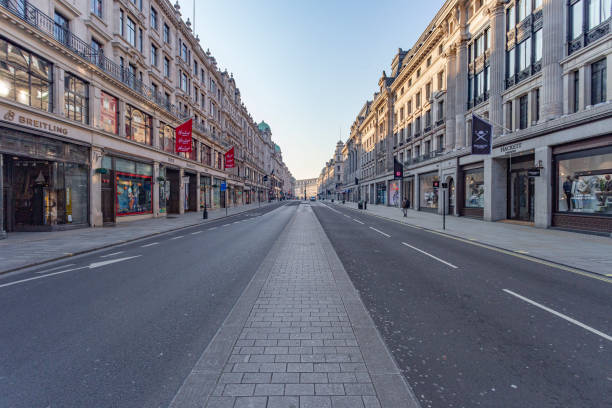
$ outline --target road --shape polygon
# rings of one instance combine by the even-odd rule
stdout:
[[[444,236],[331,204],[316,203],[313,207],[316,214],[397,362],[423,407],[612,407],[612,285],[609,279],[581,275]]]
[[[0,407],[167,407],[170,402],[297,208],[290,203],[270,206],[189,228],[0,277]]]

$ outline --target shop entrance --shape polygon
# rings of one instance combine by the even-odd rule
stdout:
[[[449,178],[448,181],[448,214],[453,215],[454,215],[455,203],[455,186],[453,178]]]
[[[528,169],[533,167],[534,157],[532,154],[510,159],[510,166],[508,188],[509,186],[508,198],[508,218],[514,220],[529,222],[534,222],[535,189],[534,178],[528,175]]]
[[[181,183],[179,170],[168,168],[166,168],[166,178],[168,182],[165,187],[170,190],[168,195],[169,199],[166,204],[168,214],[176,214],[180,213],[180,187]]]
[[[116,218],[115,203],[115,180],[114,171],[111,169],[107,169],[107,173],[101,175],[101,196],[102,204],[101,202],[103,220],[103,224],[111,224],[115,223]]]
[[[403,198],[407,198],[409,202],[409,208],[414,208],[414,187],[413,178],[411,177],[412,178],[403,181],[402,192],[403,196],[402,199],[403,201]]]

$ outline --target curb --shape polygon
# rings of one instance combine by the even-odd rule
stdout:
[[[236,213],[222,216],[214,219],[204,220],[199,222],[149,234],[122,241],[118,241],[113,243],[100,246],[93,248],[87,249],[72,253],[20,266],[5,270],[0,270],[0,276],[12,272],[41,265],[48,263],[66,259],[76,256],[85,254],[100,250],[109,248],[140,240],[155,236],[193,227],[210,223],[222,219],[229,218],[255,209],[248,209]]]
[[[612,283],[612,279],[604,273],[596,272],[574,266],[569,265],[536,256],[529,254],[522,254],[510,249],[505,248],[481,241],[473,241],[463,237],[434,229],[396,220],[392,218],[372,213],[368,213],[368,215],[390,221],[413,228],[420,229],[435,234],[441,235],[451,239],[460,240],[469,244],[487,247],[493,250],[502,251],[506,252],[514,256],[518,256],[524,259],[541,261],[565,270],[571,269],[574,272],[580,274],[585,274],[607,282]],[[335,203],[333,205],[343,208],[362,214],[365,210],[361,210],[349,207],[341,206]]]

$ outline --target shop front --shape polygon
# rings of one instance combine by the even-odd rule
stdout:
[[[225,208],[225,198],[226,192],[221,192],[221,185],[226,182],[221,179],[215,178],[212,187],[212,206],[214,209]]]
[[[159,204],[159,214],[167,214],[167,207],[170,196],[170,182],[166,176],[166,168],[160,165],[159,174],[157,181],[159,185],[159,198],[158,196]]]
[[[461,186],[459,190],[461,195],[459,199],[460,207],[460,215],[469,217],[482,218],[484,214],[485,198],[484,167],[484,163],[479,163],[463,166],[461,170]]]
[[[153,169],[151,164],[114,156],[107,155],[102,158],[102,187],[102,207],[103,221],[108,224],[130,216],[153,214],[153,183],[152,179]]]
[[[183,204],[184,212],[193,212],[198,210],[198,205],[200,193],[199,194],[197,183],[197,174],[188,172],[184,172],[183,180],[184,190],[184,199]]]
[[[507,211],[507,215],[508,219],[533,223],[535,210],[535,186],[534,177],[530,174],[530,170],[534,168],[534,159],[535,157],[533,153],[529,153],[520,156],[509,158],[508,174]]]
[[[3,224],[7,232],[20,231],[44,231],[88,226],[89,220],[89,148],[57,139],[19,131],[8,128],[0,128],[0,153],[3,157],[2,164],[2,178],[1,182],[3,205]]]
[[[378,204],[385,205],[386,201],[386,190],[387,192],[386,182],[382,181],[384,182],[379,182],[375,184],[376,192],[376,202],[374,203]]]
[[[419,175],[419,189],[420,193],[419,200],[419,210],[423,211],[436,212],[438,208],[439,186],[439,180],[438,171],[427,173]]]
[[[411,176],[404,178],[402,182],[402,199],[407,198],[409,202],[409,208],[414,208],[414,202],[415,204],[414,195],[414,176]]]
[[[200,175],[200,193],[199,204],[201,209],[205,208],[210,209],[211,207],[211,176]]]
[[[400,180],[393,180],[389,182],[389,187],[388,200],[389,206],[396,207],[401,207],[402,198],[400,194]]]
[[[599,139],[600,147],[578,150],[582,145],[566,146],[553,149],[554,180],[553,185],[553,210],[552,225],[558,227],[607,233],[612,233],[612,136]]]

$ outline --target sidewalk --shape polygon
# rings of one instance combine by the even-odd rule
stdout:
[[[154,235],[202,223],[202,212],[195,212],[182,215],[171,215],[166,218],[154,218],[129,222],[119,223],[112,227],[94,228],[85,228],[62,231],[44,232],[23,232],[9,233],[6,239],[0,240],[0,274],[5,272],[54,260]],[[249,210],[259,208],[259,203],[236,207],[228,208],[228,215],[236,214]],[[226,214],[225,209],[219,209],[208,212],[208,220],[223,218]],[[262,208],[272,203],[261,203]]]
[[[497,222],[490,222],[463,217],[446,216],[446,229],[442,231],[442,215],[408,209],[408,216],[404,219],[401,209],[379,205],[368,205],[366,213],[394,220],[400,222],[482,243],[572,267],[609,276],[612,272],[612,239],[607,237],[569,232],[555,229],[547,229]],[[359,212],[365,212],[357,209],[357,203],[333,203],[336,205],[353,209]]]
[[[386,348],[360,298],[310,206],[302,204],[256,273],[253,279],[201,357],[173,400],[171,408],[195,407],[270,408],[419,408],[418,403]]]

